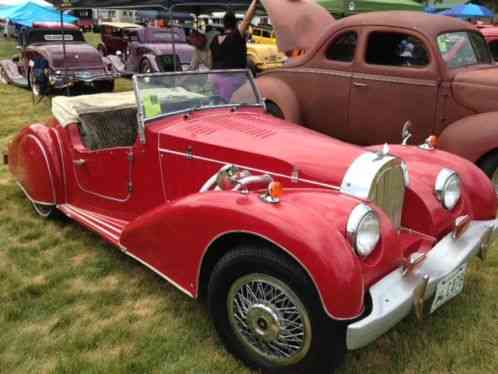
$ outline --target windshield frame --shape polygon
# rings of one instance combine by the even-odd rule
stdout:
[[[247,104],[243,106],[250,107],[260,107],[266,110],[266,106],[252,74],[248,69],[214,69],[216,70],[198,71],[164,72],[160,73],[137,74],[133,75],[133,88],[137,104],[137,114],[139,139],[142,144],[145,144],[145,126],[149,123],[160,119],[178,115],[191,113],[198,110],[220,109],[227,108],[238,108],[244,104],[235,104],[237,103],[218,105],[210,105],[197,108],[189,108],[162,114],[146,119],[142,103],[144,99],[139,88],[139,79],[149,77],[163,77],[174,76],[197,75],[219,74],[240,73],[244,73],[246,74],[257,99],[258,103],[254,104]]]
[[[493,66],[494,59],[489,47],[489,45],[486,39],[482,33],[477,30],[463,29],[456,29],[452,30],[446,30],[437,34],[435,38],[435,42],[436,50],[442,63],[443,63],[447,70],[452,71],[459,69],[463,69],[471,67],[482,66]],[[448,63],[444,58],[443,53],[440,49],[438,39],[443,35],[448,34],[463,33],[470,34],[475,34],[483,39],[487,48],[491,63],[485,63],[477,61],[477,63],[469,64],[459,66],[451,67]],[[469,41],[473,49],[474,47],[469,37]],[[477,54],[474,49],[473,50],[474,54],[477,58]]]

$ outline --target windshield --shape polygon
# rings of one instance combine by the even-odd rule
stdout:
[[[493,60],[490,54],[489,49],[485,40],[478,32],[463,32],[454,32],[442,34],[437,37],[437,45],[442,56],[449,68],[456,68],[480,64],[492,64]]]
[[[185,34],[183,30],[178,28],[148,28],[144,30],[145,43],[169,43],[174,41],[177,42],[184,43],[186,42],[186,38]]]
[[[135,75],[135,87],[141,112],[146,120],[170,114],[212,108],[245,105],[262,105],[251,76],[246,70],[232,70],[228,71],[190,72],[156,74],[152,75]]]

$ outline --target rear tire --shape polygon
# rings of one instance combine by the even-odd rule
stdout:
[[[285,119],[284,115],[282,111],[278,105],[271,101],[267,101],[266,104],[266,112],[277,118],[284,119]]]
[[[490,178],[493,183],[498,195],[498,149],[490,152],[481,159],[478,163],[478,165],[485,174]]]
[[[215,266],[208,287],[208,309],[218,333],[228,349],[250,367],[261,369],[265,372],[278,373],[328,373],[342,363],[345,351],[345,326],[327,316],[312,282],[302,269],[283,255],[275,252],[268,246],[245,245],[240,246],[226,254]]]
[[[32,202],[32,205],[35,212],[41,217],[46,219],[54,217],[56,210],[55,206],[49,205],[40,204]]]

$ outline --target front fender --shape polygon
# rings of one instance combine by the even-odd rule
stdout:
[[[498,112],[488,112],[467,117],[457,121],[445,128],[439,138],[439,143],[438,148],[456,154],[469,160],[475,163],[484,155],[490,151],[498,148]]]
[[[291,87],[282,80],[274,75],[275,71],[271,73],[264,74],[256,80],[258,88],[264,98],[269,101],[273,102],[278,105],[284,115],[284,118],[288,121],[295,123],[301,123],[300,106],[297,97]]]
[[[59,149],[59,142],[55,130],[44,125],[38,124],[33,124],[21,131],[15,138],[9,146],[9,169],[29,199],[35,203],[50,204],[54,205],[64,200],[64,187],[62,181],[63,179]]]
[[[128,251],[156,269],[193,296],[198,296],[200,272],[205,254],[214,240],[228,233],[249,233],[271,242],[295,259],[313,280],[324,306],[329,315],[337,319],[349,319],[357,317],[362,311],[365,282],[362,273],[362,264],[344,237],[345,223],[353,207],[359,203],[356,199],[328,191],[302,190],[287,192],[278,205],[263,203],[256,192],[247,195],[231,192],[217,192],[199,193],[157,208],[138,218],[126,227],[121,237],[121,245]]]

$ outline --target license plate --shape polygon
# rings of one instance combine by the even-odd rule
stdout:
[[[447,276],[440,281],[437,286],[435,295],[430,311],[431,314],[433,312],[448,301],[462,292],[464,284],[464,277],[467,264],[462,264],[455,270]]]

